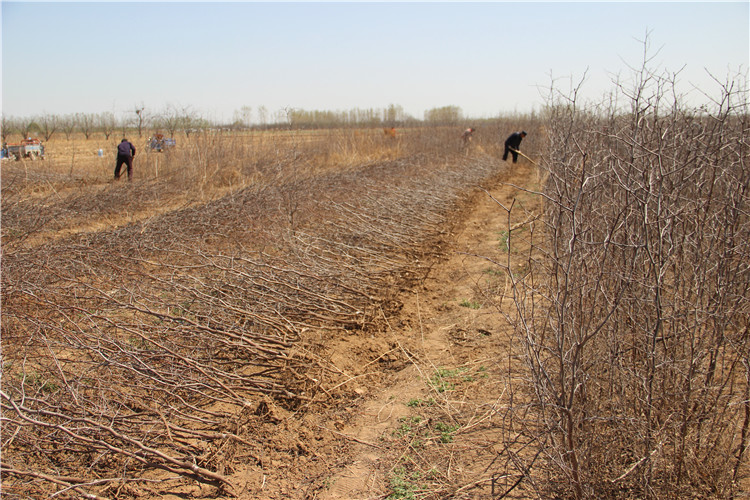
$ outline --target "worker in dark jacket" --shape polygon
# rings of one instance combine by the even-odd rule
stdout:
[[[508,137],[505,142],[505,148],[503,158],[504,161],[507,161],[508,153],[511,152],[513,159],[513,163],[517,162],[518,155],[518,151],[522,140],[527,134],[524,130],[520,132],[515,132]]]
[[[124,163],[127,167],[128,180],[131,181],[132,179],[133,161],[136,151],[135,147],[124,137],[117,148],[117,155],[116,166],[114,172],[114,177],[117,181],[120,177],[120,169]]]

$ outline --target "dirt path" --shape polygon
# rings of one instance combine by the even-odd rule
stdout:
[[[530,164],[524,162],[507,168],[488,191],[478,193],[467,208],[453,235],[447,259],[435,266],[421,289],[411,290],[405,298],[401,321],[390,328],[391,342],[408,361],[407,366],[393,375],[382,388],[372,389],[352,420],[337,432],[352,442],[351,453],[317,496],[326,500],[376,498],[391,491],[402,497],[422,493],[452,494],[454,498],[482,498],[502,489],[512,478],[492,483],[492,478],[499,470],[498,459],[503,429],[503,421],[511,406],[513,393],[511,381],[518,376],[516,359],[511,350],[509,326],[500,310],[511,306],[498,297],[506,279],[503,270],[482,256],[505,262],[508,256],[505,245],[509,223],[507,213],[497,202],[507,207],[516,199],[511,226],[516,225],[538,208],[538,202],[529,194],[509,185],[534,186],[537,174]],[[521,257],[512,252],[512,262]]]

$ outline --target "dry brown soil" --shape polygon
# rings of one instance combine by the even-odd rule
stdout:
[[[537,173],[528,162],[509,166],[487,192],[479,192],[473,197],[452,237],[446,260],[435,266],[421,288],[405,293],[401,324],[392,326],[393,343],[411,345],[408,365],[370,392],[358,406],[355,417],[340,432],[356,440],[350,455],[330,481],[330,488],[318,497],[325,499],[369,498],[388,490],[400,468],[420,471],[411,479],[427,494],[431,486],[438,497],[448,494],[453,498],[491,498],[491,477],[501,471],[493,466],[501,448],[503,420],[511,403],[512,390],[507,382],[518,376],[517,360],[512,351],[510,326],[499,309],[513,307],[510,302],[500,300],[498,289],[490,297],[486,292],[505,283],[504,272],[492,261],[505,263],[504,239],[509,223],[505,207],[510,207],[514,198],[526,208],[510,219],[512,227],[537,209],[537,199],[513,186],[534,186]],[[411,427],[412,435],[420,425],[431,429],[422,448],[402,444],[400,457],[375,445],[405,433],[402,428]],[[438,422],[457,428],[448,444],[429,436]],[[496,481],[496,493],[507,483]],[[510,256],[521,260],[522,251]],[[420,459],[408,455],[425,453]],[[523,265],[515,261],[511,267]]]
[[[239,498],[307,498],[330,499],[403,498],[494,498],[508,490],[517,481],[518,470],[509,470],[503,457],[503,446],[515,431],[508,424],[520,368],[511,340],[512,332],[505,315],[513,304],[500,296],[508,292],[506,274],[496,262],[509,263],[513,271],[523,271],[523,237],[516,239],[517,249],[508,254],[504,241],[509,225],[523,236],[523,225],[538,212],[539,199],[516,186],[533,188],[537,182],[536,168],[524,161],[516,165],[509,163],[487,190],[478,190],[468,201],[446,243],[445,259],[435,264],[426,280],[417,288],[402,291],[403,310],[379,338],[354,334],[332,345],[331,361],[345,371],[358,374],[347,383],[357,396],[344,408],[316,414],[291,413],[275,407],[263,409],[272,413],[262,456],[248,457],[248,468],[231,476],[241,487]],[[163,498],[215,497],[216,492],[194,487],[159,495]],[[508,497],[523,497],[521,484]],[[503,206],[509,207],[516,199],[511,219]]]

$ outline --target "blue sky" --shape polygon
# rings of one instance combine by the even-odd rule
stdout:
[[[285,107],[333,110],[401,105],[407,113],[421,119],[425,110],[448,105],[460,106],[466,116],[481,118],[540,108],[553,77],[564,90],[587,73],[584,94],[594,100],[613,88],[612,78],[628,80],[643,58],[643,39],[648,31],[654,69],[680,72],[679,87],[697,101],[703,98],[697,88],[714,95],[718,87],[706,71],[722,80],[740,71],[747,77],[750,41],[750,2],[477,2],[375,2],[292,3],[220,2],[2,2],[2,112],[7,116],[112,112],[123,115],[142,105],[155,114],[169,106],[188,109],[214,121],[230,121],[238,108],[265,106],[270,116]]]

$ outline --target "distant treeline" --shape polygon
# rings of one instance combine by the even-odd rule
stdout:
[[[169,107],[157,112],[141,106],[117,115],[113,112],[68,114],[64,115],[47,114],[25,117],[2,116],[2,141],[6,142],[13,136],[28,137],[32,136],[48,141],[55,135],[64,135],[68,139],[75,133],[83,134],[87,140],[95,134],[102,134],[107,140],[114,133],[125,135],[136,133],[141,136],[155,130],[173,136],[179,132],[189,134],[197,131],[216,128],[238,130],[297,129],[363,127],[446,126],[459,126],[470,122],[476,124],[488,119],[469,119],[458,106],[443,106],[425,111],[423,119],[416,118],[405,112],[402,106],[393,104],[383,108],[352,109],[343,111],[315,110],[287,107],[271,113],[263,105],[254,109],[246,105],[235,111],[232,122],[218,122],[207,119],[188,108]]]

